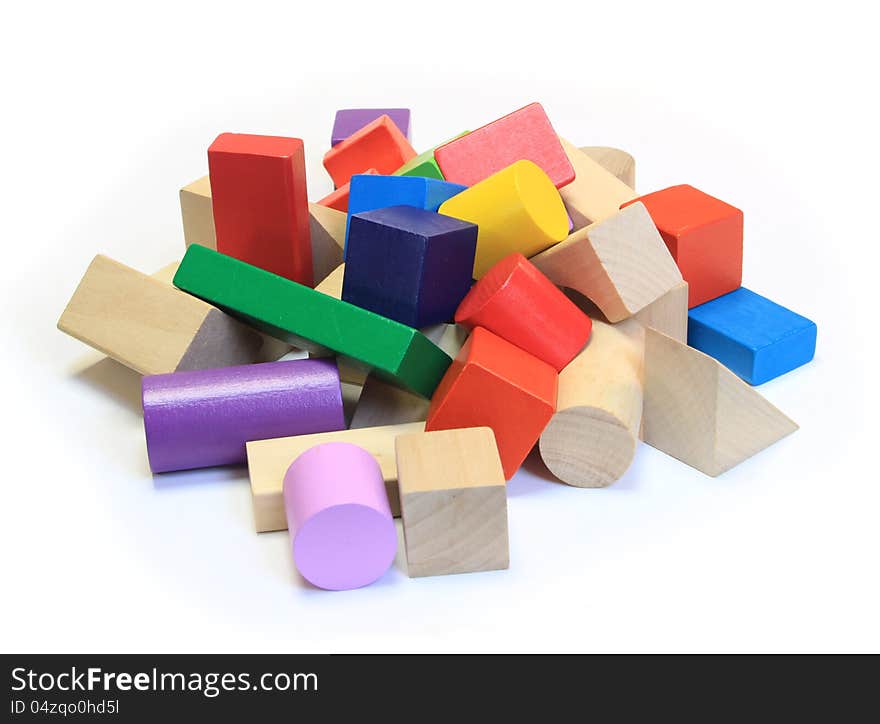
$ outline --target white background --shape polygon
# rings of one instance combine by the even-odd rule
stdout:
[[[550,2],[341,3],[192,3],[24,5],[5,11],[0,49],[3,71],[2,152],[2,446],[0,646],[7,651],[807,651],[880,649],[878,571],[880,492],[876,464],[877,127],[876,36],[861,2],[814,3]],[[522,471],[509,485],[511,568],[505,572],[409,580],[398,566],[375,585],[354,592],[328,593],[306,587],[293,569],[286,533],[254,534],[246,470],[214,470],[150,477],[144,446],[137,376],[57,331],[54,324],[92,256],[99,251],[149,272],[182,255],[178,187],[206,173],[206,147],[219,131],[296,135],[305,139],[312,199],[331,189],[320,164],[336,108],[405,105],[413,109],[415,146],[420,150],[535,100],[541,100],[559,132],[579,145],[615,145],[634,153],[639,191],[688,182],[743,208],[746,218],[745,285],[816,320],[820,331],[816,362],[760,389],[802,426],[799,432],[716,480],[644,446],[626,476],[608,490],[579,490]]]

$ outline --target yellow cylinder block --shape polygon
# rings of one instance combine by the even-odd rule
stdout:
[[[528,160],[521,160],[514,163],[444,202],[439,208],[439,213],[477,224],[479,228],[473,277],[479,279],[499,260],[514,252],[519,252],[529,258],[568,236],[568,218],[561,196],[550,179],[540,167]]]

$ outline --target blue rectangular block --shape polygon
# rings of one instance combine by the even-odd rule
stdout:
[[[688,344],[716,359],[749,384],[759,385],[809,362],[814,357],[817,334],[816,323],[745,288],[741,288],[691,309],[688,316]]]
[[[394,206],[403,205],[436,212],[441,204],[467,188],[466,186],[430,178],[406,176],[388,176],[368,174],[357,174],[351,177],[346,234],[346,251],[347,249],[348,229],[353,214]]]

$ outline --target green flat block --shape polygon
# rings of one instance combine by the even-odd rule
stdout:
[[[397,170],[391,175],[406,176],[411,176],[431,178],[441,180],[445,180],[443,175],[433,156],[436,146],[412,159]],[[466,131],[444,142],[447,143],[470,132]]]
[[[268,334],[300,348],[319,353],[333,352],[389,381],[429,399],[452,361],[449,356],[417,330],[253,266],[200,245],[190,245],[173,279],[175,286],[220,308]]]

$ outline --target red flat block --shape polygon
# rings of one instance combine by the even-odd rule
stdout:
[[[534,161],[550,178],[558,190],[575,179],[575,172],[543,108],[540,103],[533,103],[434,149],[434,158],[446,181],[472,186],[517,161],[524,159]]]
[[[350,183],[349,181],[320,200],[316,202],[319,205],[335,209],[339,211],[347,213],[350,193]],[[378,175],[376,168],[370,168],[362,173],[369,175]]]
[[[689,288],[688,307],[692,308],[735,290],[741,286],[743,247],[743,211],[688,185],[677,185],[646,195],[623,204],[621,208],[642,201],[651,216]]]
[[[473,331],[436,389],[429,408],[425,431],[487,426],[493,429],[506,480],[513,477],[555,412],[558,374],[554,368],[482,327],[477,327]]]
[[[310,286],[314,285],[303,143],[300,139],[281,137],[223,133],[208,148],[208,157],[213,213],[218,251],[296,282]]]
[[[514,253],[497,262],[470,290],[457,309],[454,321],[469,328],[483,327],[561,371],[585,346],[591,333],[592,321],[521,253]]]
[[[323,163],[337,188],[349,183],[352,175],[362,173],[369,168],[374,168],[380,175],[390,175],[408,161],[416,156],[416,152],[401,131],[388,115],[382,115],[330,149],[324,156]]]

